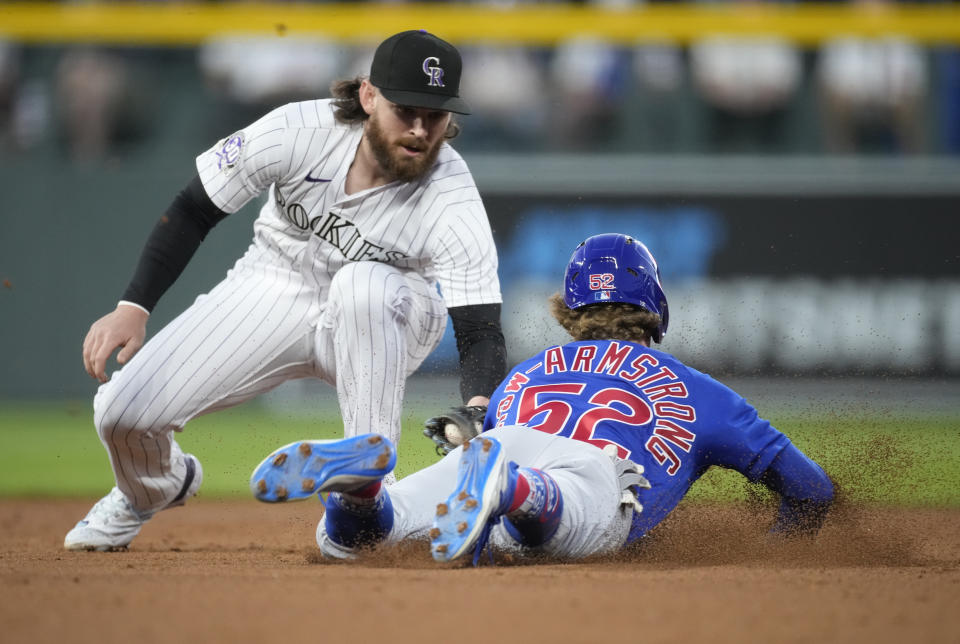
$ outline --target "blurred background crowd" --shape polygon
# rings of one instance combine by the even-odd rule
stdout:
[[[476,108],[457,146],[463,151],[586,151],[694,154],[862,154],[877,155],[960,154],[960,49],[953,45],[916,42],[909,35],[890,33],[878,38],[835,36],[813,46],[800,46],[777,34],[734,37],[708,33],[686,44],[646,41],[630,46],[593,36],[573,36],[550,47],[509,44],[463,46],[465,73],[462,92]],[[0,154],[7,157],[45,150],[64,153],[78,163],[118,157],[136,148],[180,140],[193,147],[212,142],[282,102],[325,96],[331,80],[367,71],[371,46],[303,35],[249,37],[226,32],[195,46],[171,48],[85,45],[27,45],[0,38]],[[595,0],[596,7],[636,6],[629,0]],[[192,105],[187,115],[170,108],[184,100]],[[851,0],[874,8],[892,0]],[[493,0],[504,10],[521,3]]]

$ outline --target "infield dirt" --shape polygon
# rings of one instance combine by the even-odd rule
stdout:
[[[801,642],[960,642],[960,510],[839,508],[816,539],[770,540],[764,531],[768,513],[757,508],[683,505],[639,548],[611,558],[576,563],[503,561],[478,568],[434,565],[424,543],[380,549],[353,563],[331,563],[317,557],[312,538],[321,506],[314,502],[266,507],[252,501],[219,501],[200,498],[151,520],[128,551],[113,553],[63,552],[62,535],[89,509],[89,502],[0,500],[0,523],[5,538],[0,560],[2,642],[434,642]]]

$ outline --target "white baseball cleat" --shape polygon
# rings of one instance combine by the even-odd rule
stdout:
[[[127,497],[115,486],[109,493],[95,504],[88,513],[65,537],[64,548],[68,550],[108,551],[125,549],[137,535],[145,522],[153,516],[155,512],[140,512],[131,506]],[[180,506],[189,498],[195,495],[200,486],[203,477],[201,464],[193,455],[185,455],[187,466],[187,475],[184,488],[178,496],[163,509]]]

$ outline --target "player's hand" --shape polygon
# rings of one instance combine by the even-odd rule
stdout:
[[[103,383],[107,382],[106,363],[110,356],[118,347],[123,347],[117,356],[117,362],[123,365],[142,347],[146,333],[146,324],[149,314],[134,306],[119,304],[115,310],[93,323],[83,343],[83,357],[85,369],[89,375]]]
[[[476,395],[472,397],[467,401],[466,406],[470,407],[474,406],[478,406],[487,407],[490,401],[488,397]]]

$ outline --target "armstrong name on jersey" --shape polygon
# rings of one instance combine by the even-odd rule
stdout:
[[[621,458],[637,458],[636,451],[644,450],[673,477],[683,464],[683,454],[690,452],[697,437],[693,427],[697,419],[696,408],[686,400],[689,395],[688,387],[671,368],[643,346],[627,342],[599,342],[580,342],[550,348],[512,372],[502,387],[502,394],[495,406],[493,426],[522,424],[541,431],[562,435],[593,444],[601,448],[613,444]]]
[[[758,481],[777,455],[790,444],[790,440],[759,415],[743,397],[711,377],[685,365],[667,353],[627,341],[593,340],[554,346],[514,367],[492,396],[483,428],[518,426],[518,432],[529,428],[586,442],[601,448],[613,445],[619,456],[643,465],[652,489],[638,490],[638,498],[645,510],[634,516],[633,535],[643,534],[669,513],[683,497],[689,488],[711,465],[738,470],[751,481]]]

